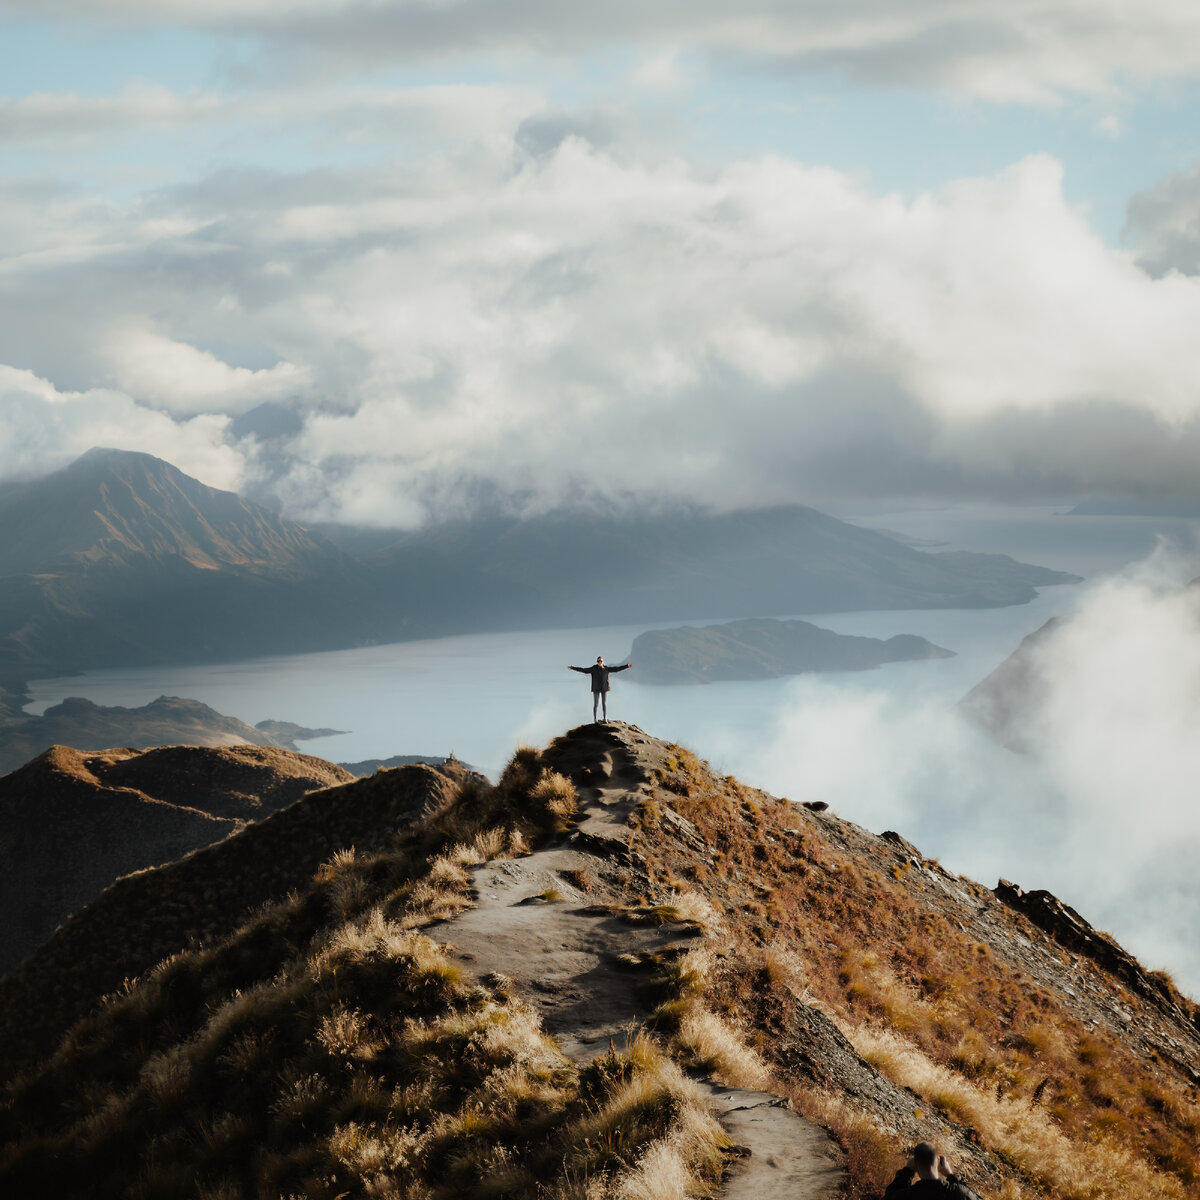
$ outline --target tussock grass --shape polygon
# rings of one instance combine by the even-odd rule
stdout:
[[[714,970],[713,952],[706,946],[701,946],[668,962],[653,982],[666,996],[657,1007],[652,1019],[657,1027],[669,1033],[672,1050],[690,1067],[709,1075],[726,1086],[764,1088],[770,1082],[770,1071],[758,1053],[747,1045],[743,1035],[727,1021],[705,1007],[704,1000],[710,986]]]
[[[732,1026],[715,1014],[697,1005],[683,1015],[674,1042],[698,1068],[710,1074],[719,1082],[728,1086],[758,1089],[765,1089],[770,1083],[770,1071],[759,1055],[743,1041],[741,1036]]]
[[[1134,1195],[1172,1200],[1183,1200],[1187,1193],[1179,1179],[1154,1170],[1144,1160],[1100,1135],[1093,1138],[1085,1154],[1049,1115],[1025,1097],[1007,1096],[998,1099],[993,1090],[978,1088],[953,1071],[937,1063],[911,1043],[889,1031],[860,1026],[847,1032],[856,1048],[864,1058],[950,1116],[973,1127],[990,1147],[1040,1188],[1066,1200],[1116,1200]]]
[[[1043,1194],[1056,1198],[1200,1194],[1200,1119],[1191,1082],[1169,1057],[1147,1056],[1102,1026],[1086,1031],[1069,998],[1029,977],[1003,949],[941,912],[945,900],[929,886],[928,860],[894,860],[891,848],[871,846],[839,822],[716,776],[678,754],[659,774],[658,787],[636,813],[632,845],[661,897],[683,879],[721,915],[716,958],[703,1001],[766,1058],[796,1104],[832,1128],[849,1155],[851,1198],[878,1195],[898,1165],[895,1134],[880,1133],[867,1097],[836,1110],[815,1084],[800,1084],[791,1072],[805,1070],[793,1039],[812,1022],[803,1010],[816,1005],[843,1030],[887,1029],[945,1074],[922,1093],[924,1110],[975,1129],[977,1152],[989,1153],[997,1174],[986,1191],[1011,1199]],[[666,805],[690,822],[713,852],[713,863],[702,862],[662,822]],[[979,1098],[1006,1114],[1032,1110],[1046,1132],[1021,1141]],[[677,1038],[692,1001],[668,996],[656,1011],[657,1027]],[[1141,1001],[1086,962],[1078,969],[1122,1007],[1138,1011]],[[909,1081],[898,1056],[875,1054],[877,1067],[899,1085]],[[1151,983],[1187,1020],[1193,1009],[1164,978]],[[1100,1142],[1109,1158],[1086,1178],[1072,1176],[1064,1164],[1094,1162]],[[1001,938],[1020,932],[1003,908],[996,913]],[[989,891],[959,879],[954,887],[986,900]],[[1127,1161],[1140,1164],[1121,1190],[1117,1183]]]
[[[444,1200],[504,1195],[535,1200],[574,1196],[605,1200],[646,1195],[699,1195],[717,1179],[723,1135],[676,1067],[645,1038],[604,1066],[578,1071],[542,1033],[536,1015],[511,998],[501,979],[484,988],[466,976],[420,928],[470,904],[470,868],[526,849],[568,827],[578,809],[574,787],[528,747],[518,750],[495,788],[475,780],[432,808],[390,848],[366,856],[338,848],[316,873],[311,888],[259,908],[227,942],[182,951],[113,994],[98,1013],[73,1029],[54,1056],[8,1089],[0,1109],[0,1189],[5,1195],[107,1198],[196,1196],[235,1200],[272,1196],[333,1200],[367,1197]]]

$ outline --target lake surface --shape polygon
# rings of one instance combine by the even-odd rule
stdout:
[[[1180,882],[1181,868],[1148,878],[1126,854],[1120,828],[1102,829],[1089,800],[1047,769],[1004,750],[961,718],[956,703],[1048,618],[1077,608],[1098,580],[1149,554],[1162,537],[1194,555],[1197,522],[1147,518],[1067,517],[1052,509],[980,509],[855,512],[855,521],[954,549],[995,551],[1090,577],[1083,585],[1046,588],[1030,604],[999,609],[897,611],[803,616],[837,632],[882,637],[913,632],[957,653],[952,659],[894,664],[872,671],[693,686],[639,686],[636,668],[614,677],[608,713],[662,738],[686,744],[721,771],[794,800],[824,799],[841,815],[875,830],[896,829],[947,866],[991,885],[998,876],[1054,891],[1155,966],[1168,966],[1183,986],[1200,993],[1200,953],[1192,932],[1200,915],[1200,884]],[[219,665],[108,670],[30,683],[33,713],[74,694],[108,705],[140,706],[163,694],[193,698],[252,723],[271,718],[348,731],[303,744],[303,749],[336,762],[402,754],[455,755],[495,775],[521,741],[539,745],[592,717],[588,682],[566,666],[624,661],[637,634],[664,624],[463,636]],[[1163,813],[1164,855],[1178,854],[1193,836],[1200,851],[1200,818]],[[1157,821],[1152,806],[1138,815],[1144,827]],[[748,614],[713,614],[713,622]]]
[[[504,765],[518,740],[539,743],[592,716],[587,681],[566,670],[567,664],[590,665],[600,653],[610,662],[623,662],[639,632],[681,622],[536,632],[470,635],[216,665],[111,669],[29,683],[34,714],[68,696],[84,696],[102,705],[140,706],[164,694],[196,699],[253,724],[269,718],[348,731],[305,744],[304,749],[334,761],[351,761],[402,754],[456,755],[491,772]],[[640,725],[657,736],[686,742],[711,759],[712,747],[765,727],[784,706],[833,677],[844,687],[954,703],[1046,620],[1077,605],[1084,589],[1072,585],[1044,589],[1031,604],[988,610],[926,610],[802,615],[837,632],[885,638],[898,633],[915,633],[956,652],[955,659],[889,665],[872,672],[682,687],[638,686],[636,668],[614,678],[609,715]],[[1164,534],[1182,542],[1194,536],[1195,522],[1130,518],[1063,517],[1057,507],[1017,510],[997,508],[896,510],[856,513],[857,522],[937,543],[939,548],[995,551],[1090,577],[1113,570],[1148,553]],[[736,613],[686,623],[705,624],[753,614]],[[747,763],[721,763],[728,771]]]
[[[348,731],[305,743],[304,749],[337,762],[403,754],[454,754],[493,773],[505,763],[519,740],[541,743],[570,727],[591,719],[589,680],[567,670],[568,664],[589,666],[600,653],[611,663],[624,662],[634,638],[652,624],[518,633],[470,635],[206,666],[113,669],[30,683],[35,714],[68,696],[82,695],[100,704],[134,707],[166,694],[191,698],[252,723],[271,718]],[[1032,604],[1003,609],[858,613],[805,617],[835,631],[879,637],[910,631],[957,652],[957,658],[886,665],[878,670],[822,676],[850,688],[942,696],[952,703],[1003,659],[1027,633],[1078,601],[1074,587],[1045,588]],[[702,754],[709,740],[763,729],[786,702],[816,679],[798,678],[688,686],[639,686],[635,668],[614,677],[608,713],[666,739],[688,742]]]

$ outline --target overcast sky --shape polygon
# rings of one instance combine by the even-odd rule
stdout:
[[[615,0],[603,5],[544,0],[0,0],[0,478],[43,473],[96,444],[152,451],[211,484],[277,496],[293,516],[405,526],[488,502],[532,510],[560,504],[695,502],[725,508],[780,502],[1054,500],[1083,495],[1200,497],[1200,7],[1191,0],[906,0]]]

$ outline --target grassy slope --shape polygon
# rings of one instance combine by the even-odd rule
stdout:
[[[501,978],[467,981],[419,930],[469,904],[467,867],[561,832],[572,820],[574,789],[545,763],[567,769],[567,755],[520,750],[497,789],[466,779],[408,832],[366,857],[342,850],[306,886],[247,917],[232,934],[169,957],[74,1028],[56,1054],[12,1083],[0,1108],[0,1188],[5,1195],[226,1197],[492,1196],[662,1199],[700,1193],[721,1168],[721,1137],[674,1064],[646,1038],[579,1071],[547,1044]],[[947,875],[908,846],[720,778],[686,751],[656,744],[656,780],[634,817],[625,897],[631,918],[707,929],[690,953],[658,962],[656,1030],[674,1058],[739,1084],[773,1087],[835,1132],[849,1153],[853,1197],[877,1194],[911,1142],[929,1135],[944,1143],[983,1193],[1002,1199],[1108,1200],[1194,1196],[1199,1172],[1195,1009],[1160,978],[1150,992],[1133,993],[1096,965],[1068,953],[980,886]]]
[[[497,789],[469,781],[385,849],[365,858],[343,849],[324,865],[308,887],[265,906],[226,938],[170,956],[74,1027],[54,1055],[9,1085],[0,1114],[0,1188],[6,1196],[217,1198],[303,1196],[321,1200],[356,1196],[422,1198],[491,1196],[647,1200],[691,1193],[719,1174],[724,1137],[689,1080],[645,1038],[578,1069],[540,1032],[535,1015],[507,995],[503,979],[483,986],[462,976],[419,928],[468,904],[468,864],[513,853],[563,828],[574,806],[573,788],[538,765],[536,752],[521,753]]]
[[[720,914],[719,952],[704,987],[708,1005],[745,1032],[775,1071],[776,1081],[803,1110],[834,1129],[850,1153],[856,1196],[881,1190],[898,1164],[897,1150],[920,1136],[949,1141],[996,1195],[1011,1198],[1047,1195],[1064,1199],[1193,1196],[1200,1177],[1200,1110],[1197,1106],[1195,1008],[1160,978],[1161,998],[1134,995],[1096,966],[1050,947],[1026,966],[1019,954],[1049,939],[972,882],[953,879],[899,847],[843,822],[715,776],[687,751],[678,748],[637,819],[641,831],[633,844],[660,888],[698,897]],[[905,1089],[909,1111],[875,1108],[866,1094],[854,1095],[810,1046],[812,1005],[829,1015],[863,1058]],[[711,849],[699,856],[664,817],[668,808],[684,817]],[[1057,961],[1076,991],[1102,998],[1092,1009],[1072,1003],[1052,974]],[[966,892],[987,918],[967,927],[954,894]],[[1166,1037],[1138,1042],[1138,1026],[1167,1030]]]

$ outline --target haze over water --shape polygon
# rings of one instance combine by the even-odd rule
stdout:
[[[1039,764],[1009,752],[960,717],[956,702],[1049,618],[1103,599],[1106,578],[1150,554],[1160,536],[1177,546],[1185,578],[1195,545],[1195,522],[1146,518],[1066,517],[1045,509],[915,510],[854,514],[858,522],[945,544],[939,548],[995,551],[1088,576],[1084,585],[1046,588],[1028,605],[986,610],[941,610],[805,615],[838,632],[881,637],[914,632],[957,652],[953,659],[888,665],[875,671],[686,687],[638,686],[636,668],[614,678],[609,715],[639,725],[653,735],[687,744],[721,771],[795,800],[826,800],[840,815],[878,831],[892,827],[951,869],[991,885],[1002,875],[1030,888],[1046,886],[1156,967],[1167,966],[1193,994],[1200,993],[1200,958],[1191,938],[1200,907],[1191,865],[1200,849],[1200,829],[1191,808],[1173,802],[1170,782],[1138,794],[1108,795],[1078,764],[1121,742],[1122,729],[1100,712],[1091,726],[1064,726],[1064,757]],[[592,716],[586,681],[565,669],[595,660],[623,661],[636,635],[652,625],[464,636],[213,666],[113,670],[31,684],[35,713],[71,694],[106,704],[141,705],[163,694],[191,697],[250,722],[273,718],[348,731],[304,744],[304,750],[338,762],[403,754],[449,754],[495,773],[521,740],[540,744]],[[1066,711],[1083,708],[1064,675]],[[1134,614],[1127,625],[1154,629],[1153,617]],[[1143,832],[1132,840],[1125,819]]]

